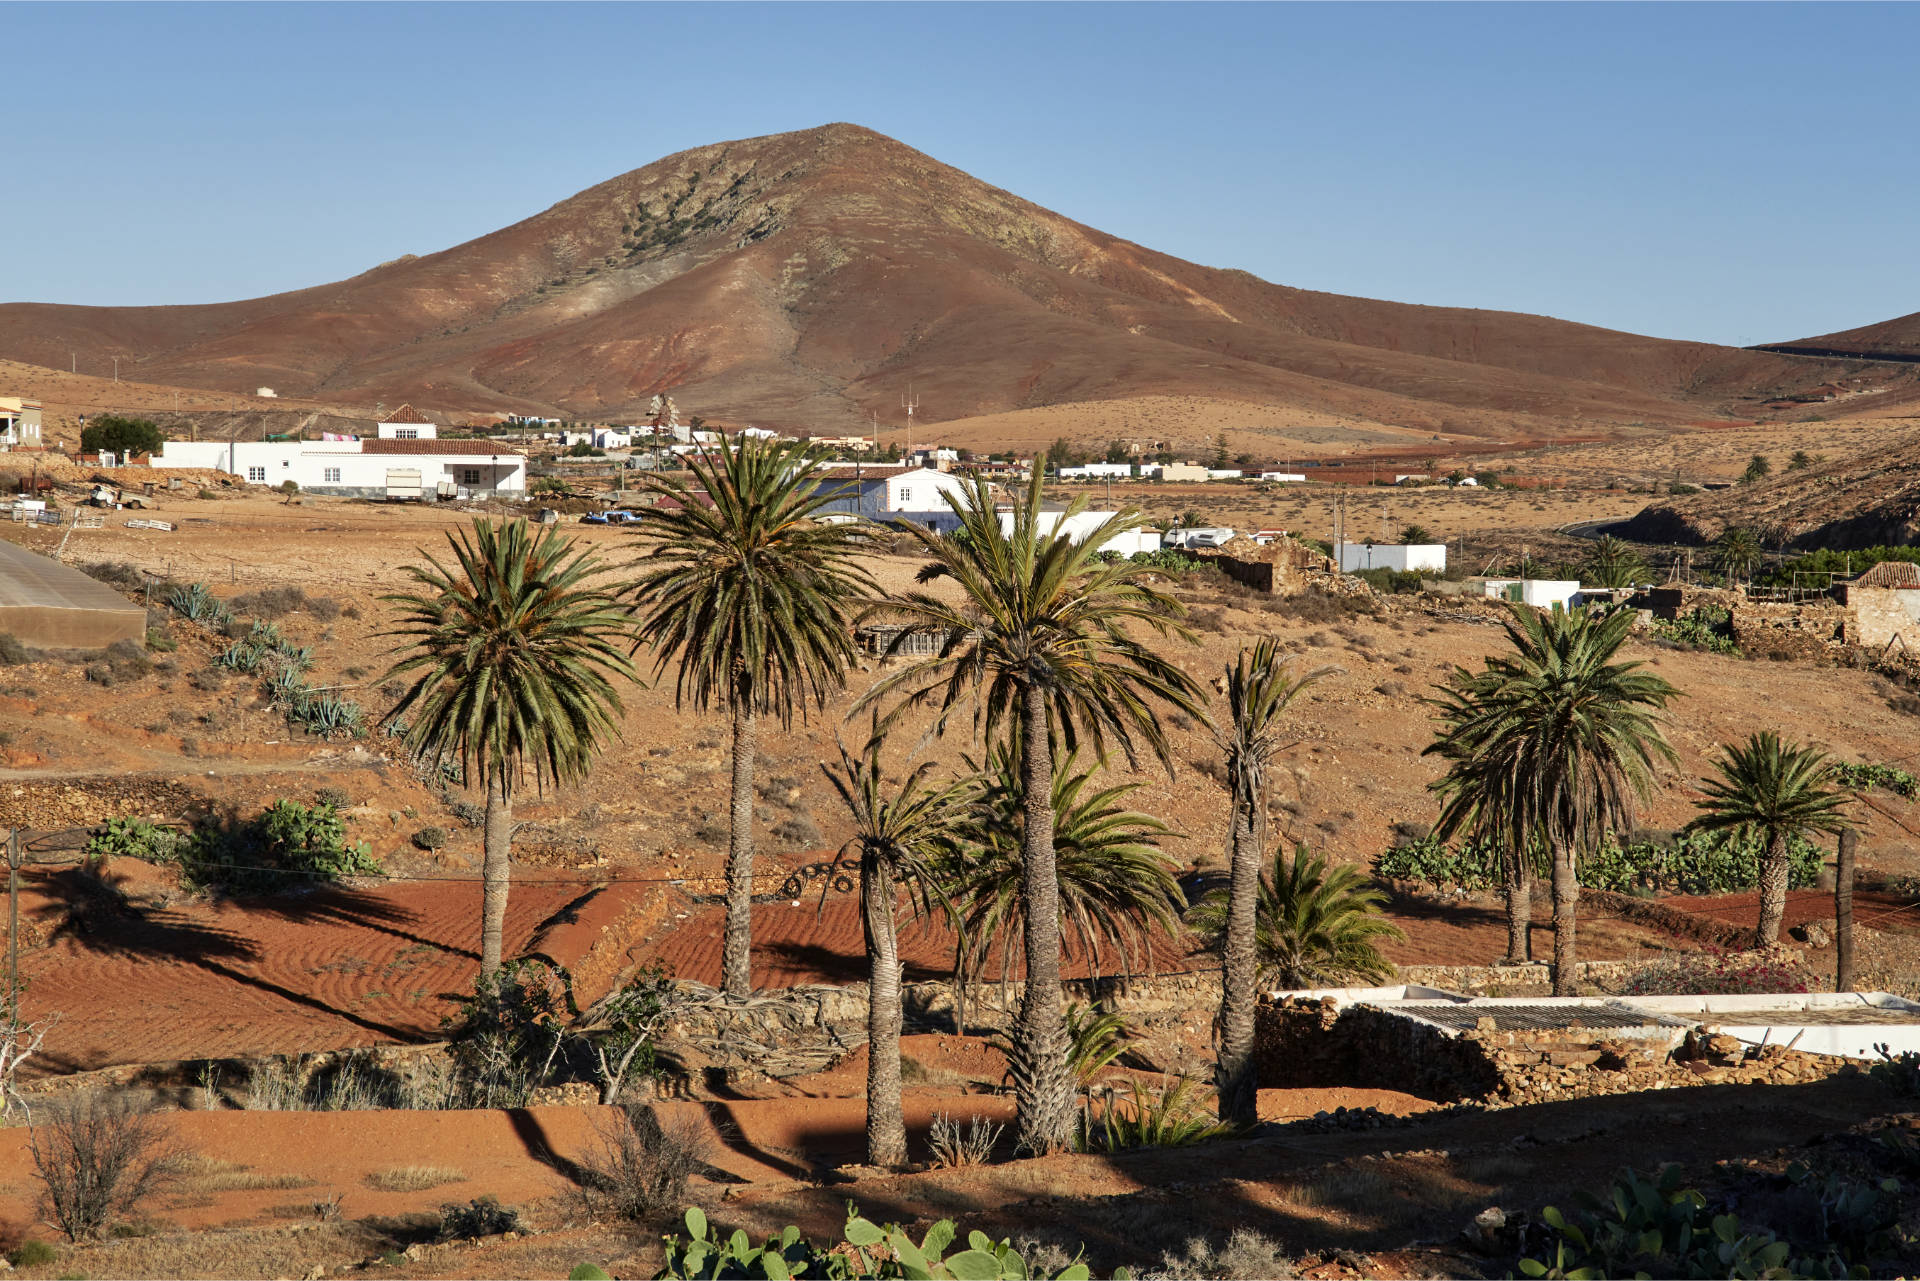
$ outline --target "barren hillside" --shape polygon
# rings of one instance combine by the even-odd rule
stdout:
[[[584,417],[629,416],[655,392],[672,388],[683,406],[721,420],[842,429],[899,417],[900,396],[912,385],[930,422],[1084,401],[1190,394],[1431,433],[1524,438],[1544,419],[1602,432],[1610,423],[1677,423],[1716,417],[1841,376],[1872,377],[1885,366],[1821,362],[1631,335],[1534,316],[1382,302],[1286,288],[1242,272],[1198,266],[1107,235],[996,189],[873,131],[842,124],[685,151],[610,180],[506,229],[438,253],[388,262],[351,279],[266,298],[212,305],[117,308],[18,303],[0,306],[0,355],[47,366],[66,365],[70,350],[121,356],[123,377],[242,393],[260,386],[333,403],[412,402],[432,411],[524,410]]]

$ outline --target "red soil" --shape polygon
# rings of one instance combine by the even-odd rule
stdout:
[[[1855,923],[1860,926],[1894,932],[1920,932],[1920,905],[1911,894],[1904,896],[1877,890],[1854,893]],[[1725,895],[1677,897],[1665,900],[1670,906],[1736,925],[1753,925],[1758,919],[1759,899],[1757,892]],[[1788,891],[1783,930],[1806,924],[1833,921],[1835,914],[1834,896],[1830,890],[1805,889]]]
[[[181,906],[110,906],[86,892],[81,872],[30,875],[22,906],[24,940],[35,922],[52,933],[46,946],[29,948],[23,958],[28,1016],[61,1015],[34,1067],[43,1073],[208,1057],[293,1053],[432,1039],[455,1002],[471,992],[478,959],[481,887],[472,881],[403,883],[370,890],[333,889],[269,900]],[[561,964],[574,964],[617,891],[548,876],[514,887],[506,927],[506,950],[513,955],[533,941]],[[152,871],[127,862],[114,871],[135,905],[149,888],[129,879]],[[569,915],[588,924],[575,929]]]

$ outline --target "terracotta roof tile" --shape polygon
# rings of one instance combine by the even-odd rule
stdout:
[[[409,403],[404,403],[379,421],[388,424],[426,424],[430,421]]]
[[[1853,579],[1852,585],[1867,587],[1892,588],[1920,588],[1920,565],[1901,561],[1881,561]]]

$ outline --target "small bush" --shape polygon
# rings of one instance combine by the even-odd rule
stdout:
[[[448,841],[449,835],[445,828],[430,825],[417,831],[411,836],[411,843],[420,850],[430,852],[444,848]]]
[[[339,618],[343,611],[339,603],[331,597],[307,597],[305,603],[305,611],[314,618],[322,622],[331,622]]]
[[[448,1204],[442,1206],[440,1235],[443,1240],[465,1240],[517,1231],[520,1224],[518,1211],[502,1206],[493,1195],[484,1195],[464,1205]]]
[[[234,598],[230,606],[237,612],[252,614],[262,618],[274,619],[299,609],[308,603],[304,593],[298,586],[286,585],[277,585]]]
[[[149,629],[146,634],[146,647],[150,652],[165,653],[174,652],[178,647],[177,642],[170,637],[166,632],[156,629]]]
[[[154,664],[141,643],[124,639],[113,642],[106,651],[106,660],[116,680],[137,680],[152,673]]]
[[[457,820],[470,827],[478,828],[484,826],[485,814],[484,807],[467,801],[457,800],[448,803],[448,810]]]
[[[6,1256],[9,1263],[16,1268],[26,1268],[42,1266],[55,1262],[58,1257],[58,1249],[51,1243],[34,1239],[29,1239],[24,1241]]]
[[[1234,1229],[1224,1245],[1217,1248],[1205,1237],[1193,1237],[1186,1242],[1184,1254],[1165,1253],[1157,1275],[1169,1281],[1259,1281],[1290,1278],[1295,1275],[1290,1261],[1279,1244],[1252,1229]]]
[[[937,1167],[960,1168],[980,1165],[988,1160],[1002,1133],[1002,1127],[977,1116],[970,1119],[965,1128],[944,1113],[935,1113],[929,1132],[930,1161]]]
[[[1623,983],[1621,994],[1632,996],[1675,995],[1717,995],[1809,992],[1813,987],[1811,976],[1797,965],[1769,960],[1728,956],[1713,952],[1676,954],[1632,973]]]
[[[344,810],[352,807],[353,803],[351,796],[345,789],[337,786],[327,786],[318,789],[314,796],[316,804],[331,807],[336,810]]]
[[[1882,1059],[1871,1066],[1869,1075],[1893,1088],[1900,1096],[1911,1098],[1920,1097],[1920,1053],[1905,1051],[1898,1054],[1890,1053],[1888,1045],[1878,1042],[1873,1047]]]
[[[71,1241],[96,1240],[115,1222],[124,1219],[173,1180],[184,1154],[155,1115],[139,1110],[126,1098],[87,1092],[45,1104],[42,1121],[29,1130],[29,1150],[43,1188],[42,1211]]]
[[[683,1115],[664,1122],[651,1106],[631,1106],[621,1109],[610,1121],[595,1120],[596,1149],[578,1162],[585,1176],[582,1192],[590,1211],[639,1223],[684,1205],[689,1181],[704,1166],[707,1146],[706,1133],[695,1118]]]
[[[0,665],[13,666],[28,664],[34,660],[32,651],[26,646],[12,633],[0,633]]]
[[[770,829],[770,833],[776,840],[791,846],[810,847],[818,844],[822,837],[817,827],[810,818],[803,814],[788,814]]]

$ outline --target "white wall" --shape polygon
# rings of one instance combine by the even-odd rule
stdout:
[[[945,495],[949,493],[964,497],[969,488],[966,479],[950,473],[924,468],[885,477],[886,497],[882,510],[886,512],[938,511],[947,508]]]
[[[1488,579],[1485,585],[1485,596],[1508,599],[1508,589],[1518,584],[1520,591],[1520,602],[1537,608],[1548,609],[1555,607],[1570,608],[1574,596],[1581,590],[1578,580],[1532,580]]]
[[[152,463],[157,468],[193,468],[225,471],[252,483],[275,487],[291,479],[304,491],[355,490],[385,490],[388,470],[419,471],[423,488],[432,493],[442,479],[452,483],[456,491],[523,493],[526,487],[525,457],[515,453],[435,454],[362,453],[362,442],[167,442]]]
[[[1388,569],[1398,571],[1444,572],[1446,565],[1446,548],[1444,544],[1387,544],[1343,543],[1338,546],[1338,566],[1342,572],[1375,569]]]
[[[1107,539],[1097,550],[1114,552],[1127,557],[1139,552],[1158,551],[1161,546],[1161,536],[1157,531],[1146,529],[1128,530]],[[1082,511],[1072,517],[1065,527],[1066,536],[1078,544],[1117,513],[1109,511]],[[1065,512],[1041,512],[1039,518],[1039,531],[1044,534],[1052,534],[1058,528]],[[1014,523],[1014,513],[1002,512],[999,517],[1003,533],[1010,533]]]
[[[1106,478],[1131,479],[1134,475],[1132,463],[1110,463],[1102,462],[1058,469],[1058,476],[1064,479],[1087,478],[1102,479]]]
[[[1260,473],[1259,479],[1266,481],[1273,481],[1291,483],[1304,483],[1306,479],[1305,474],[1273,471]]]
[[[412,423],[382,422],[377,424],[377,439],[437,439],[437,425],[429,423]]]

